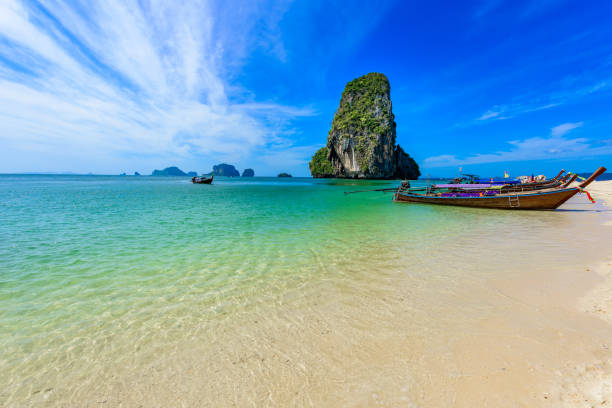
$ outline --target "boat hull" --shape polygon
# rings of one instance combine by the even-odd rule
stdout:
[[[195,184],[212,184],[213,178],[214,177],[207,178],[207,179],[199,177],[193,177],[192,179],[192,183]]]
[[[394,194],[394,201],[399,202],[406,202],[470,207],[521,210],[552,210],[557,208],[579,192],[579,188],[568,188],[566,189],[552,189],[549,191],[536,191],[529,193],[525,192],[516,194],[505,194],[477,197],[445,197],[432,195],[418,194],[399,191]]]

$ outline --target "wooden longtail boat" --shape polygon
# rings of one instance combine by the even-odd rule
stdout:
[[[514,192],[517,191],[528,191],[546,188],[549,188],[561,186],[564,183],[571,177],[571,173],[569,171],[565,176],[561,177],[565,170],[562,169],[557,176],[549,180],[538,182],[533,182],[504,186],[505,190]]]
[[[503,185],[512,185],[516,186],[520,185],[527,186],[541,186],[553,184],[558,181],[562,181],[561,176],[565,171],[563,168],[555,177],[549,180],[541,181],[537,182],[521,183],[515,180],[497,179],[497,180],[493,178],[489,179],[480,179],[478,176],[470,174],[465,174],[466,177],[461,177],[453,179],[453,184],[482,184],[502,186]],[[569,173],[564,177],[569,177]]]
[[[576,194],[580,192],[600,175],[606,171],[605,167],[601,167],[577,187],[567,187],[567,183],[560,187],[531,191],[508,193],[497,193],[493,191],[478,192],[420,193],[400,187],[394,195],[394,202],[409,202],[487,208],[533,210],[551,210],[557,208]]]
[[[518,184],[497,185],[477,184],[435,184],[432,189],[447,189],[452,192],[460,192],[465,190],[472,191],[488,191],[493,190],[504,193],[530,191],[559,187],[565,184],[570,184],[566,182],[572,177],[572,173],[568,173],[563,177],[559,178],[563,171],[556,177],[550,180],[542,182],[538,182]]]
[[[192,179],[192,183],[197,184],[211,184],[213,180],[214,176],[212,174],[210,178],[200,177],[193,177]]]

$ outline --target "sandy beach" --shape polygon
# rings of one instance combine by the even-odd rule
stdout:
[[[584,298],[581,304],[583,310],[611,323],[612,325],[612,251],[606,255],[608,257],[593,267],[594,272],[600,276],[602,281]],[[612,181],[602,181],[593,183],[588,189],[596,200],[601,200],[607,207],[612,209]],[[612,227],[612,218],[604,222],[607,227]]]
[[[612,344],[607,342],[602,344],[601,359],[573,367],[566,378],[560,383],[559,394],[559,401],[564,403],[563,406],[572,407],[602,407],[612,405]],[[596,317],[612,326],[612,249],[602,255],[604,259],[596,259],[592,264],[585,268],[585,271],[596,275],[597,283],[578,301],[578,308],[583,312]],[[608,209],[612,209],[612,181],[598,181],[589,186],[588,190],[596,201],[601,201]],[[607,227],[612,227],[612,219],[608,218],[603,224]]]

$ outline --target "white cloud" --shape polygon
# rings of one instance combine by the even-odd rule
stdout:
[[[548,103],[544,104],[538,103],[531,103],[527,102],[525,103],[518,103],[506,105],[497,105],[493,107],[476,119],[477,121],[500,120],[510,119],[523,114],[549,109],[559,105],[561,103]]]
[[[572,130],[583,126],[583,122],[578,122],[574,123],[566,123],[556,126],[551,129],[551,135],[554,137],[558,137],[562,136],[566,134]]]
[[[15,170],[14,152],[35,161],[43,154],[57,159],[71,155],[90,158],[89,164],[101,158],[113,159],[103,170],[126,164],[122,156],[139,155],[152,157],[151,164],[159,158],[181,158],[200,154],[242,157],[291,131],[291,119],[315,114],[311,107],[288,106],[266,102],[234,103],[228,95],[228,69],[239,67],[248,54],[250,45],[257,46],[260,37],[265,37],[266,46],[283,59],[282,44],[278,43],[277,26],[289,3],[276,3],[275,19],[262,21],[257,7],[243,5],[230,22],[227,15],[215,15],[221,7],[237,9],[237,5],[224,3],[222,7],[208,1],[165,2],[158,0],[92,0],[68,4],[61,0],[42,0],[41,4],[54,19],[18,0],[0,1],[0,56],[12,65],[0,64],[0,142],[4,147],[2,170]]]
[[[549,109],[566,104],[577,99],[605,89],[607,88],[607,81],[598,81],[597,83],[585,84],[579,87],[572,87],[565,89],[548,92],[538,91],[537,96],[532,92],[514,97],[510,103],[497,105],[493,106],[475,120],[463,125],[479,123],[490,121],[509,119],[530,113]]]
[[[612,145],[599,142],[592,142],[585,138],[572,138],[564,137],[571,129],[581,126],[581,124],[564,124],[573,126],[561,133],[553,134],[549,137],[534,137],[521,140],[509,141],[510,149],[484,154],[476,154],[461,158],[454,155],[446,154],[427,158],[423,162],[423,166],[428,168],[439,167],[449,167],[463,165],[506,162],[538,160],[607,155],[612,155]]]
[[[481,121],[490,119],[497,118],[501,115],[502,112],[499,111],[489,110],[478,118],[477,120]]]

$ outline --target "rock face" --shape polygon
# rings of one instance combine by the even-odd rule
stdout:
[[[254,170],[250,168],[244,170],[241,177],[254,177]]]
[[[395,144],[396,138],[396,125],[390,97],[390,85],[386,75],[378,73],[371,73],[353,80],[347,84],[341,98],[339,107],[335,114],[328,136],[327,147],[327,158],[331,165],[334,177],[384,179],[401,177],[402,178],[416,179],[420,174],[418,166],[411,157]]]
[[[233,165],[223,163],[213,166],[213,170],[212,174],[216,176],[237,177],[241,176],[240,175],[240,174]]]
[[[179,167],[170,167],[163,169],[165,170],[154,170],[152,174],[152,176],[187,176],[187,174],[178,168]]]
[[[405,179],[414,180],[418,178],[421,174],[418,165],[412,157],[406,153],[404,151],[401,146],[397,145],[394,153],[396,162],[396,169],[393,178]]]
[[[315,178],[329,178],[334,177],[334,171],[333,167],[331,163],[327,158],[328,152],[328,148],[325,146],[318,150],[312,158],[309,164],[309,168],[312,176]]]

